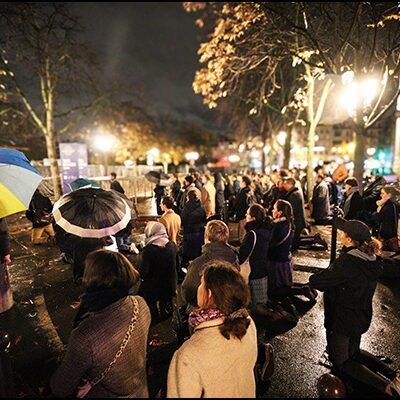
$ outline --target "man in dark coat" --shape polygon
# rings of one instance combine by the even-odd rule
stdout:
[[[347,220],[351,220],[355,219],[359,220],[363,209],[363,200],[359,191],[359,186],[357,178],[347,178],[345,181],[343,190],[345,194],[345,201],[343,207],[343,218]]]
[[[200,285],[201,276],[207,262],[211,260],[223,260],[235,265],[239,270],[238,255],[238,250],[228,244],[229,236],[229,228],[223,221],[217,220],[208,222],[205,231],[205,244],[202,248],[202,254],[191,262],[188,267],[188,272],[182,284],[182,296],[190,307],[197,307],[197,289]]]
[[[300,243],[300,236],[303,229],[307,226],[305,218],[304,209],[304,200],[303,195],[299,189],[295,186],[296,182],[293,178],[289,177],[284,179],[283,184],[284,189],[286,190],[286,194],[283,199],[288,201],[292,205],[293,213],[295,228],[294,237],[292,246],[292,250],[297,249]]]
[[[326,225],[329,221],[330,212],[329,189],[323,175],[318,174],[316,178],[316,183],[313,189],[313,195],[311,201],[312,211],[311,216],[315,221],[317,225]]]
[[[111,172],[110,174],[111,180],[110,188],[120,193],[124,194],[125,192],[120,183],[116,180],[116,176],[117,176],[115,172]]]

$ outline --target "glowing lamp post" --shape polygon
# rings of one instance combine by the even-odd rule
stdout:
[[[114,143],[114,138],[110,135],[100,135],[95,138],[95,145],[97,149],[103,152],[105,169],[105,174],[107,177],[108,173],[108,154],[112,147]]]

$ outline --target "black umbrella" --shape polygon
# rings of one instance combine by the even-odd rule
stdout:
[[[163,186],[169,186],[171,183],[171,177],[168,175],[158,171],[151,171],[145,174],[145,178],[152,183]]]
[[[53,213],[56,223],[66,231],[79,237],[94,238],[100,238],[115,234],[125,227],[131,219],[131,209],[126,200],[115,191],[92,188],[83,188],[72,192],[65,195],[56,202],[53,209]]]

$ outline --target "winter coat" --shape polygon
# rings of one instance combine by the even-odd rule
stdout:
[[[320,272],[310,276],[309,281],[314,288],[324,292],[325,328],[329,331],[347,336],[360,335],[366,332],[370,325],[372,317],[372,300],[376,287],[378,278],[382,271],[382,265],[381,261],[377,261],[375,256],[369,256],[357,249],[353,248],[348,248],[346,253],[342,254],[326,269]]]
[[[183,233],[194,233],[203,232],[206,220],[206,214],[204,209],[200,201],[189,200],[186,204],[182,212],[181,217],[182,221]]]
[[[163,301],[170,301],[176,295],[177,279],[176,260],[177,252],[177,248],[175,244],[169,241],[166,246],[162,247],[152,244],[145,246],[142,253],[142,261],[139,268],[140,275],[143,280],[139,292],[148,302],[153,304],[160,300]]]
[[[125,192],[120,183],[116,180],[115,180],[111,182],[110,187],[111,189],[123,194],[125,193]]]
[[[159,222],[163,224],[165,227],[170,241],[174,242],[176,245],[177,241],[177,237],[180,231],[181,227],[181,219],[179,215],[177,214],[172,210],[168,210],[163,214],[159,220]]]
[[[203,185],[203,186],[201,190],[201,201],[206,213],[207,218],[216,214],[216,190],[213,184],[209,181]]]
[[[224,192],[225,188],[224,184],[222,180],[222,177],[220,173],[216,173],[214,176],[215,181],[214,184],[216,192],[215,200],[216,214],[220,214],[224,211],[225,196]]]
[[[294,187],[294,188],[287,192],[283,199],[288,201],[292,205],[295,229],[295,237],[299,237],[303,229],[307,226],[306,223],[304,211],[304,200],[303,195],[298,188]]]
[[[344,211],[344,213],[343,218],[347,220],[359,219],[360,215],[360,213],[363,209],[363,200],[358,190],[357,190],[352,193],[346,197],[345,202],[343,207]]]
[[[397,236],[397,230],[398,220],[399,216],[398,205],[390,199],[388,199],[383,206],[380,211],[375,214],[377,220],[379,224],[378,232],[377,236],[384,239],[389,239]]]
[[[114,358],[122,343],[131,320],[134,305],[130,295],[111,304],[100,311],[91,313],[89,317],[85,319],[73,330],[69,339],[66,354],[61,364],[51,379],[51,389],[55,397],[74,397],[78,385],[82,383],[82,378],[94,379],[106,369]],[[147,342],[150,323],[150,315],[149,308],[141,297],[135,296],[139,306],[137,321],[128,344],[115,364],[102,381],[91,389],[87,397],[105,398],[110,397],[148,397],[146,366]]]
[[[4,257],[9,254],[10,254],[10,242],[7,222],[5,218],[1,218],[0,221],[0,264],[3,263]]]
[[[194,306],[197,306],[197,289],[200,285],[200,281],[202,273],[204,270],[204,264],[211,260],[223,260],[229,262],[239,269],[238,256],[238,251],[228,244],[221,242],[206,243],[202,248],[202,255],[193,260],[188,267],[188,271],[181,288],[184,300]]]
[[[312,200],[311,198],[312,210],[311,217],[317,221],[321,220],[325,220],[329,218],[330,210],[329,189],[328,184],[324,181],[322,181],[314,186]]]
[[[239,221],[245,218],[249,205],[248,199],[252,192],[250,186],[245,186],[247,187],[242,188],[236,197],[236,198],[234,206],[234,213],[236,216],[236,221]]]
[[[235,338],[226,339],[219,331],[220,326],[223,322],[222,318],[201,323],[195,329],[194,333],[175,353],[169,367],[167,385],[167,398],[256,398],[255,387],[254,369],[257,358],[257,337],[255,324],[252,320],[245,335],[240,340]]]
[[[37,228],[47,226],[51,221],[41,223],[36,221],[36,218],[34,218],[35,213],[38,215],[42,213],[47,214],[51,214],[52,212],[53,206],[49,198],[43,195],[37,190],[36,190],[30,202],[28,210],[26,212],[26,216],[32,223],[33,228]]]
[[[289,236],[288,237],[289,228],[290,230],[289,223],[286,219],[285,221],[274,222],[273,227],[274,227],[268,253],[268,260],[279,262],[290,261],[291,259],[291,249],[294,233],[291,229]]]
[[[239,249],[239,263],[242,264],[249,256],[251,254],[249,261],[250,261],[250,267],[251,271],[249,277],[250,280],[263,278],[267,276],[267,264],[269,247],[272,236],[273,226],[271,222],[267,221],[262,222],[257,220],[248,222],[245,226],[246,234]],[[254,231],[256,235],[256,243],[253,252],[251,253],[255,239],[252,231]]]

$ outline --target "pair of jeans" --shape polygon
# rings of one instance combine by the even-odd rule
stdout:
[[[335,368],[339,371],[365,384],[373,387],[383,393],[390,381],[395,378],[396,372],[369,352],[360,349],[361,335],[348,336],[330,331],[327,335],[329,358]],[[378,375],[377,371],[384,376]]]

